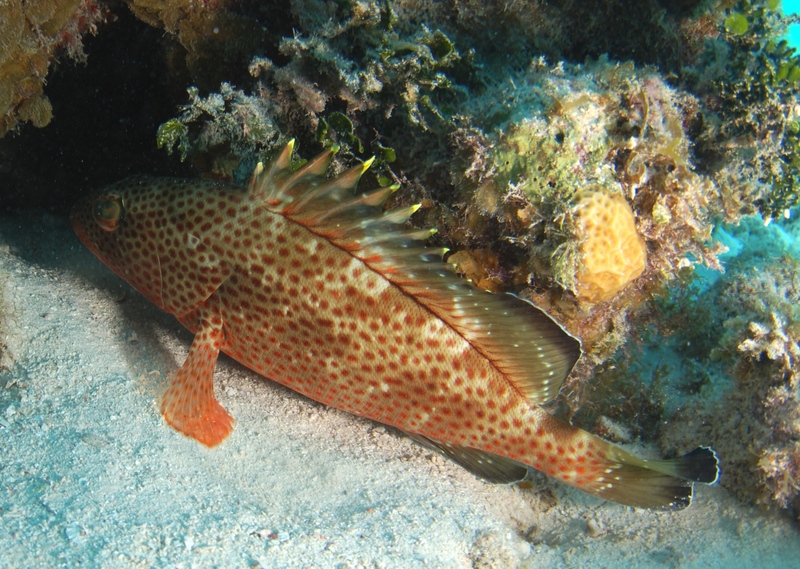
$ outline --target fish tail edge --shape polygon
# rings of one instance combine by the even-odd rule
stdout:
[[[718,481],[720,473],[718,458],[714,450],[708,447],[699,447],[689,453],[673,459],[646,461],[621,452],[614,457],[606,470],[607,475],[592,488],[581,487],[581,489],[595,494],[602,498],[640,508],[671,510],[683,510],[692,504],[694,482],[713,484]]]
[[[651,468],[681,479],[710,485],[718,482],[721,472],[717,453],[711,448],[707,446],[701,446],[681,456],[671,459],[644,462]]]

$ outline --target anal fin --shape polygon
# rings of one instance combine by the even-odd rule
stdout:
[[[213,376],[223,336],[222,323],[218,317],[202,318],[200,328],[196,334],[184,364],[175,374],[161,401],[161,412],[165,419],[173,428],[207,446],[212,447],[220,443],[229,435],[233,428],[233,419],[214,397],[213,386]]]
[[[505,457],[455,444],[437,441],[418,434],[406,433],[413,439],[423,445],[441,453],[475,475],[493,483],[507,484],[521,481],[525,478],[529,470],[527,466]]]

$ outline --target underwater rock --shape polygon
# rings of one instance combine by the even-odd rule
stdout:
[[[535,301],[548,309],[579,337],[597,362],[603,361],[623,343],[642,306],[667,283],[696,263],[719,269],[717,255],[723,248],[711,240],[712,218],[723,214],[713,179],[697,170],[691,150],[689,130],[700,106],[694,97],[667,84],[655,69],[601,59],[581,65],[562,63],[550,65],[540,59],[489,99],[477,98],[477,117],[497,116],[498,108],[507,107],[509,116],[495,127],[495,134],[483,134],[481,148],[488,148],[489,159],[458,183],[462,198],[470,204],[467,208],[497,222],[499,235],[523,250],[510,274],[524,274]],[[579,281],[593,279],[585,269],[605,261],[606,249],[588,246],[577,203],[590,189],[599,189],[618,200],[630,213],[625,219],[632,249],[616,258],[633,256],[620,281],[592,291]]]

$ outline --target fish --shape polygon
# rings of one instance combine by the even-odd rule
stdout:
[[[104,264],[195,335],[185,361],[172,376],[159,405],[164,418],[174,429],[210,448],[221,443],[233,430],[234,420],[215,397],[213,377],[220,351],[261,375],[323,404],[397,428],[490,482],[511,483],[525,479],[533,468],[591,495],[634,507],[679,510],[691,504],[695,482],[714,484],[720,476],[716,452],[703,446],[675,459],[646,460],[549,414],[541,405],[554,398],[583,352],[581,343],[538,306],[512,293],[494,294],[475,288],[442,259],[447,249],[425,247],[434,230],[412,228],[406,223],[419,205],[389,209],[383,205],[399,184],[359,193],[356,188],[371,159],[333,176],[328,175],[336,147],[302,163],[295,159],[294,141],[289,141],[268,165],[258,164],[248,184],[240,186],[215,181],[138,177],[126,179],[78,200],[70,215],[76,235]]]

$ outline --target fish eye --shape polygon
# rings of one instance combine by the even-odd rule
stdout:
[[[107,232],[112,232],[116,230],[124,219],[125,215],[124,207],[121,198],[113,195],[98,197],[93,207],[93,217],[101,229]]]

